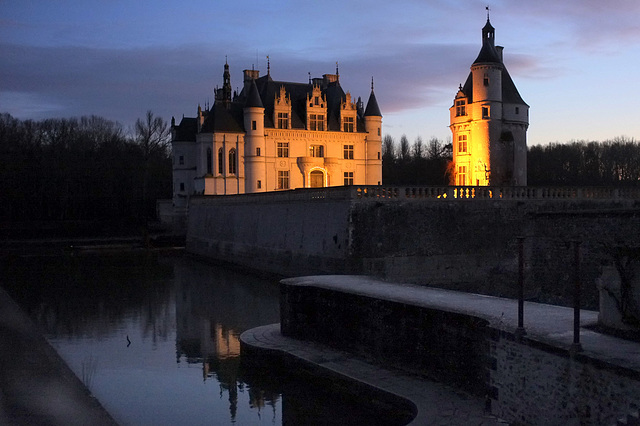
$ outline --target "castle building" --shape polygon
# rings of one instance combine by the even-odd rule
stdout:
[[[527,160],[526,133],[528,126],[529,108],[520,95],[503,62],[503,47],[495,45],[495,29],[491,24],[487,14],[487,21],[482,30],[482,47],[477,57],[471,66],[471,70],[465,84],[460,86],[450,110],[450,128],[452,132],[454,176],[454,184],[479,186],[496,185],[525,186],[527,182]]]
[[[173,153],[174,207],[185,206],[189,196],[193,194],[218,195],[249,193],[304,188],[351,185],[380,185],[382,178],[381,143],[382,135],[382,116],[372,86],[366,109],[360,98],[355,102],[349,92],[344,92],[340,84],[338,72],[311,79],[306,83],[283,82],[272,80],[269,67],[266,75],[260,76],[258,70],[244,70],[244,83],[241,92],[232,94],[229,64],[224,64],[223,87],[215,90],[215,100],[211,108],[198,108],[196,118],[183,118],[178,126],[172,118],[172,147]]]

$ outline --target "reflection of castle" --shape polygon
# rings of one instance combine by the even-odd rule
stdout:
[[[487,17],[487,22],[482,31],[482,47],[475,61],[471,66],[471,71],[464,85],[459,88],[450,111],[450,126],[453,136],[453,153],[455,185],[506,185],[523,186],[527,185],[526,132],[528,127],[529,107],[522,99],[503,62],[503,48],[495,45],[495,31]]]
[[[354,100],[349,92],[344,92],[340,84],[339,74],[326,74],[321,78],[309,79],[308,83],[273,81],[268,68],[267,74],[260,77],[258,70],[244,70],[244,85],[240,93],[232,93],[229,65],[224,64],[223,87],[215,91],[215,101],[211,109],[198,107],[197,118],[184,117],[178,125],[172,120],[172,139],[174,187],[174,205],[180,207],[191,194],[217,195],[261,192],[287,189],[349,185],[380,185],[382,178],[381,144],[382,116],[372,88],[366,107],[360,99]]]
[[[174,269],[176,288],[176,334],[177,362],[184,356],[188,363],[203,364],[203,379],[214,378],[220,383],[220,394],[228,392],[231,420],[235,419],[238,401],[238,391],[245,389],[245,384],[240,375],[240,349],[239,334],[244,330],[267,323],[278,322],[278,300],[276,291],[264,291],[270,283],[262,281],[255,283],[250,278],[221,269],[185,260],[188,263],[176,262]],[[247,385],[250,406],[258,409],[267,405],[275,407],[280,395],[262,391]]]

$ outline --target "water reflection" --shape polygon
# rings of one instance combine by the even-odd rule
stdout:
[[[213,274],[210,266],[198,262],[186,260],[175,265],[176,307],[177,328],[176,333],[177,363],[183,358],[189,363],[202,365],[202,380],[214,379],[220,384],[220,397],[227,393],[231,422],[235,421],[238,407],[238,392],[245,391],[245,382],[240,377],[240,334],[250,328],[278,321],[277,289],[275,283],[265,284],[264,280],[230,271]],[[266,406],[271,406],[275,419],[276,407],[281,394],[274,392],[267,392],[247,384],[250,408],[260,411]]]
[[[312,381],[291,371],[276,371],[270,366],[248,368],[240,363],[239,334],[250,328],[279,321],[279,293],[277,282],[235,272],[186,257],[161,255],[144,252],[129,252],[100,255],[75,254],[55,257],[0,258],[0,283],[39,324],[56,350],[121,425],[325,424],[393,424],[380,411],[333,393],[333,390],[313,385]]]

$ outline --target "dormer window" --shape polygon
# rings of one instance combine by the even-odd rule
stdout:
[[[288,129],[289,127],[289,114],[285,112],[279,112],[277,113],[278,119],[277,124],[277,128],[282,129]]]
[[[307,95],[307,129],[313,131],[323,131],[327,129],[326,118],[327,120],[327,111],[325,106],[326,102],[326,99],[323,95],[320,86],[314,86],[311,93]]]
[[[456,109],[456,116],[466,116],[466,100],[462,99],[461,100],[457,100],[455,101]]]
[[[342,125],[342,130],[345,132],[356,132],[356,121],[357,107],[355,103],[351,101],[351,96],[349,92],[347,92],[345,99],[341,104],[340,110]]]
[[[346,117],[344,118],[343,127],[343,131],[346,132],[354,132],[354,117]]]
[[[316,131],[323,131],[324,129],[324,115],[322,114],[310,114],[309,117],[309,130]]]
[[[274,104],[274,125],[279,129],[287,129],[291,128],[291,102],[290,98],[287,94],[284,86],[282,86],[278,94],[276,94]]]

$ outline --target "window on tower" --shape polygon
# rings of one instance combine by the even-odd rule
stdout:
[[[487,105],[487,107],[482,107],[482,118],[485,119],[490,118],[490,109]]]
[[[458,138],[458,153],[467,153],[467,135],[459,135]]]
[[[456,116],[465,116],[466,114],[466,101],[464,100],[456,100],[455,105],[456,103]]]
[[[489,86],[489,78],[487,74],[486,75],[485,73],[483,82],[484,86]]]
[[[460,186],[466,185],[467,166],[459,166],[458,168],[457,181],[457,185],[462,185]]]

